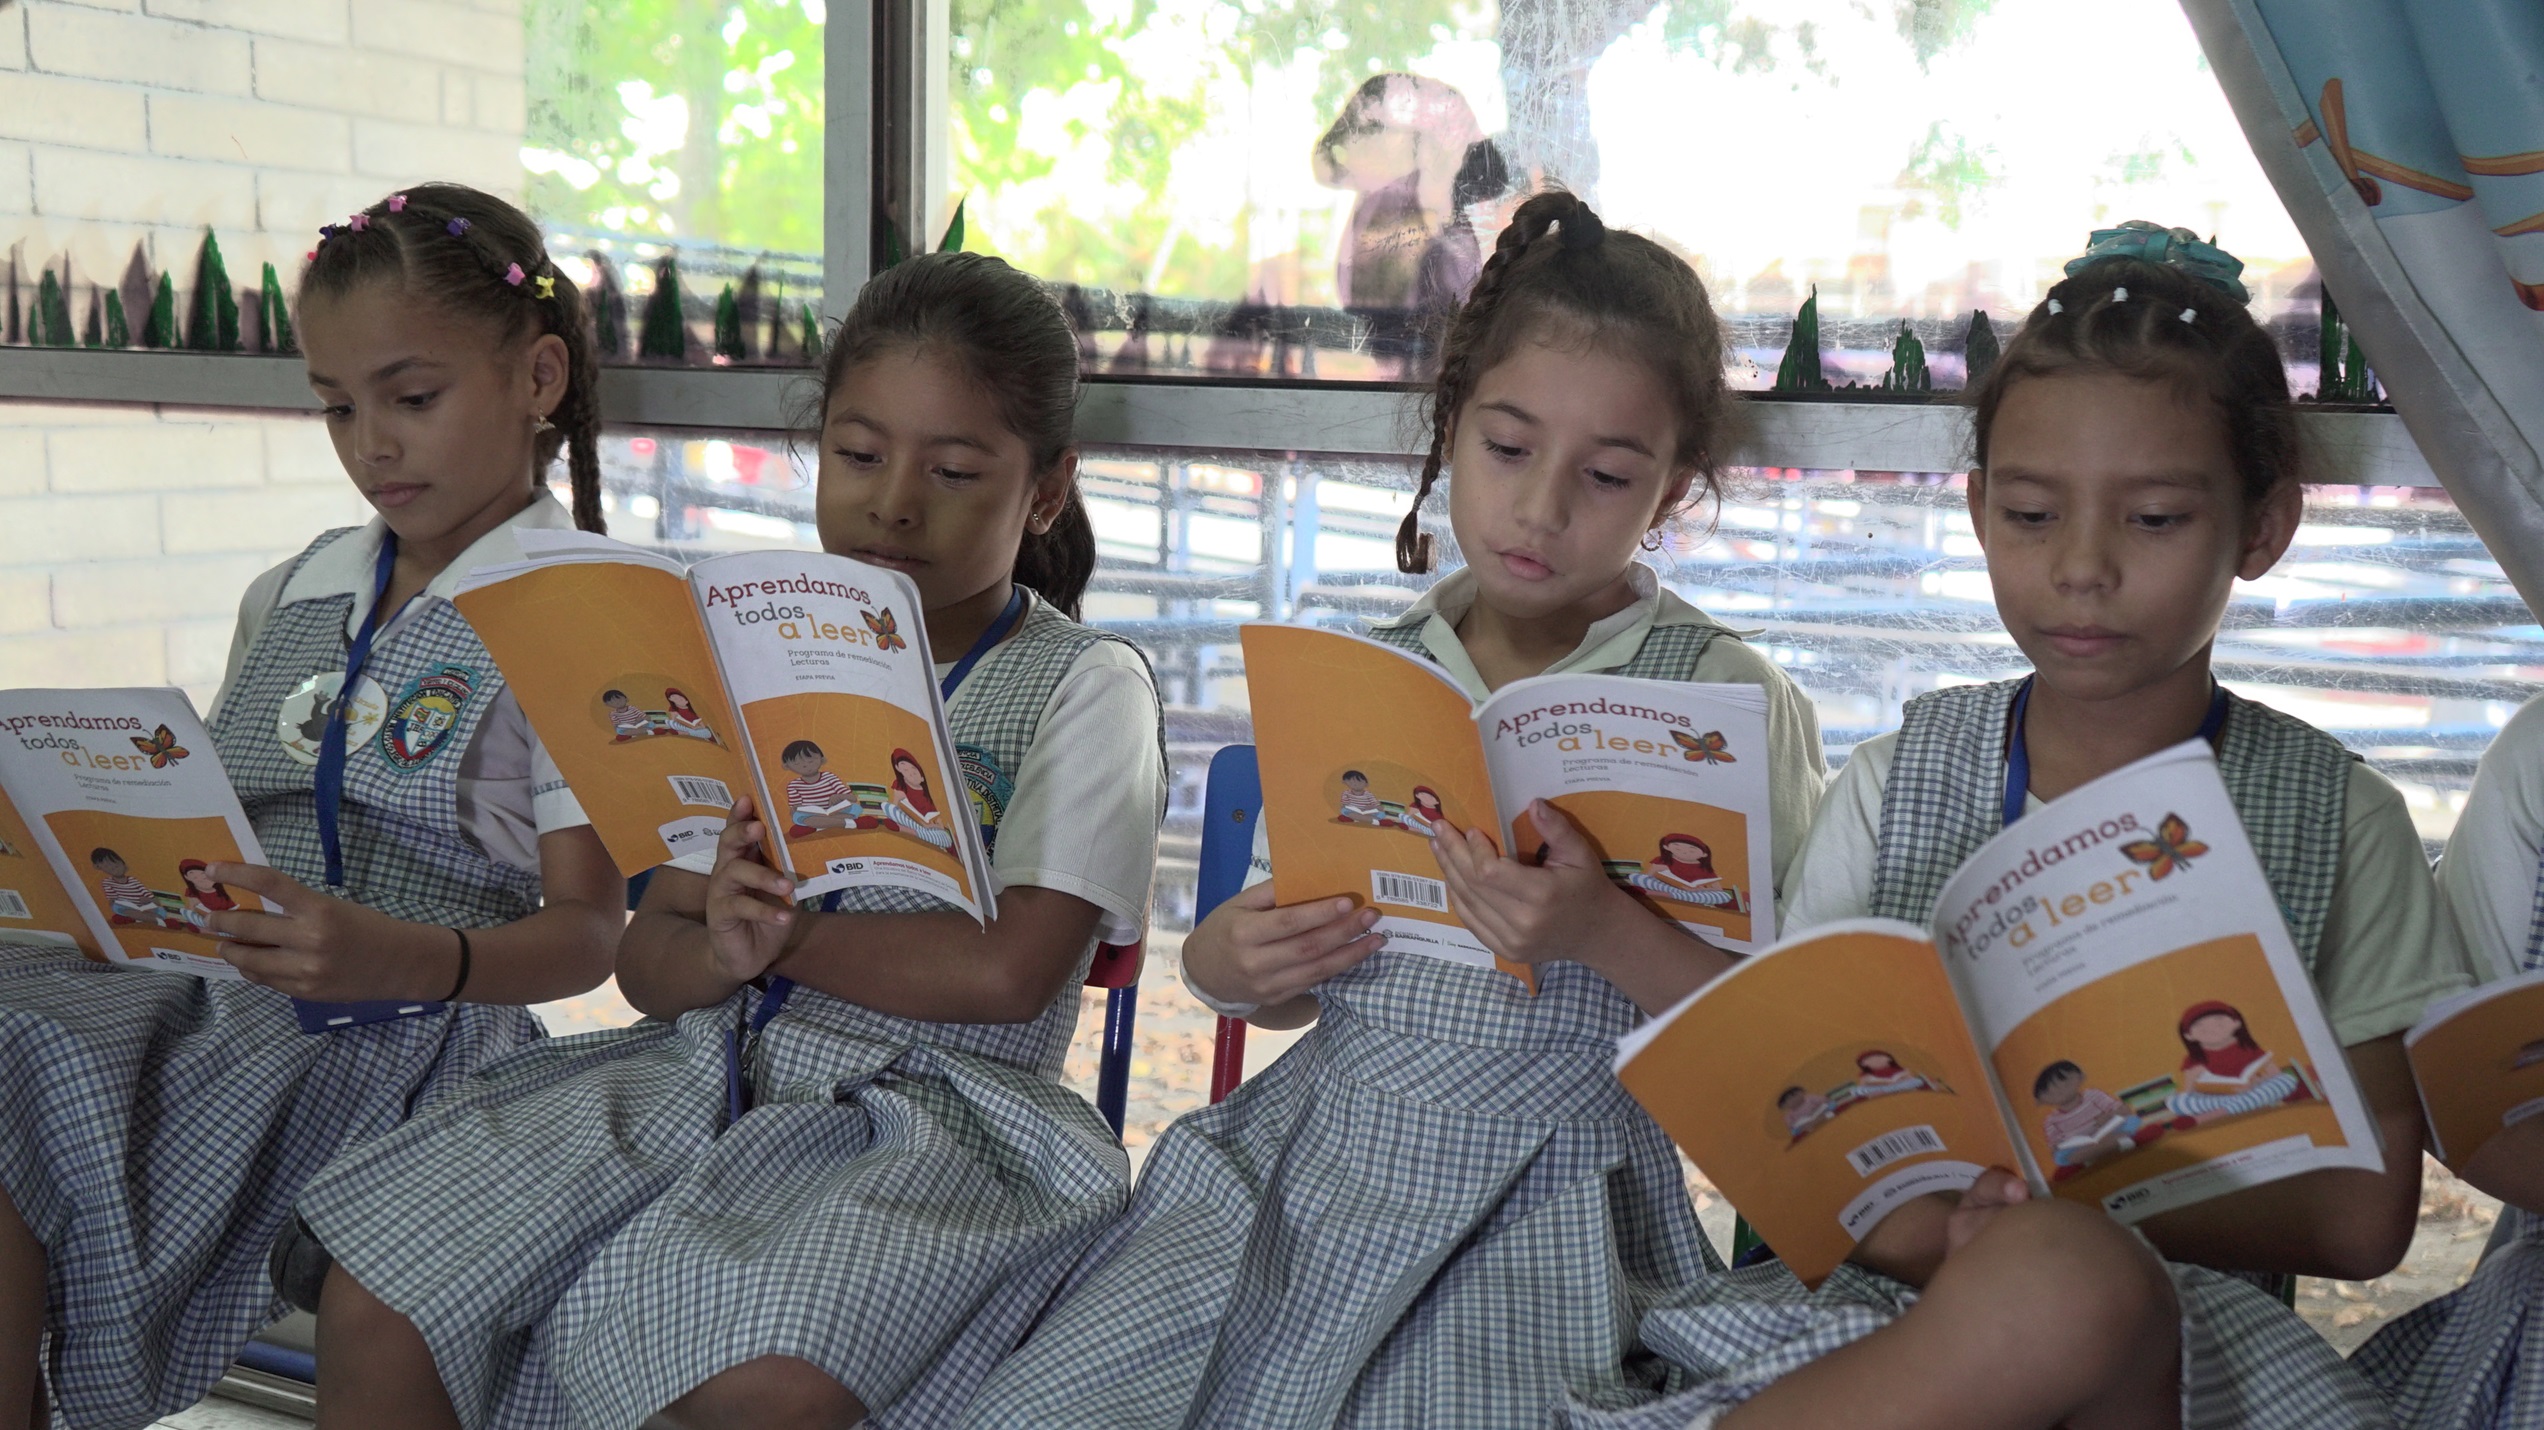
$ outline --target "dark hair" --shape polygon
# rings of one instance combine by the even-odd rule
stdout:
[[[566,346],[568,382],[549,431],[539,434],[533,450],[541,474],[564,449],[568,455],[573,517],[581,530],[603,532],[598,444],[600,425],[596,349],[583,294],[549,259],[538,225],[510,203],[464,185],[437,182],[416,185],[372,205],[345,223],[326,225],[299,278],[298,301],[304,305],[313,294],[340,295],[382,281],[455,314],[491,320],[506,345],[531,335],[556,334]]]
[[[600,698],[606,702],[614,698],[624,700],[628,698],[622,690],[613,688],[603,692]]]
[[[1358,779],[1366,783],[1367,777],[1365,773],[1356,769],[1350,769],[1343,772],[1341,778],[1346,781]]]
[[[781,752],[781,764],[790,762],[802,756],[808,755],[818,758],[824,757],[824,751],[813,741],[806,739],[798,739],[786,745]]]
[[[941,351],[951,357],[996,404],[1003,424],[1026,444],[1034,477],[1045,475],[1072,449],[1080,384],[1077,339],[1061,304],[1030,277],[991,255],[958,252],[925,254],[899,263],[866,283],[826,349],[816,427],[826,424],[829,400],[849,371],[889,348],[911,347]],[[1026,534],[1016,555],[1013,578],[1074,619],[1097,560],[1095,536],[1082,497],[1073,484],[1064,508],[1046,532]]]
[[[1799,1096],[1806,1095],[1806,1091],[1802,1086],[1789,1086],[1779,1093],[1776,1099],[1776,1105],[1780,1108],[1790,1101]]]
[[[1499,237],[1468,298],[1449,322],[1429,409],[1432,437],[1413,503],[1396,536],[1398,567],[1407,574],[1428,571],[1432,561],[1432,539],[1419,528],[1420,511],[1446,460],[1451,428],[1481,377],[1529,337],[1555,324],[1650,366],[1669,393],[1678,417],[1677,449],[1666,456],[1674,468],[1694,468],[1701,496],[1718,496],[1721,450],[1730,415],[1724,330],[1698,277],[1685,261],[1645,236],[1608,230],[1588,204],[1568,192],[1552,189],[1524,201]]]
[[[2082,1069],[2074,1062],[2062,1059],[2052,1062],[2043,1068],[2035,1078],[2032,1094],[2036,1100],[2040,1099],[2052,1083],[2064,1077],[2072,1076],[2081,1080],[2084,1076]]]
[[[2236,1025],[2236,1045],[2244,1049],[2258,1051],[2259,1045],[2250,1032],[2247,1021],[2238,1009],[2223,1003],[2195,1005],[2183,1015],[2177,1028],[2177,1036],[2182,1043],[2189,1058],[2194,1060],[2203,1058],[2207,1050],[2193,1040],[2188,1030],[2191,1025],[2208,1017],[2221,1016],[2232,1018]]]
[[[108,860],[123,862],[122,856],[110,848],[100,846],[93,849],[89,858],[92,865],[100,864]]]
[[[2301,476],[2300,447],[2284,365],[2277,346],[2240,301],[2181,268],[2129,258],[2104,259],[2054,285],[1967,399],[1974,410],[1974,463],[1982,472],[1988,465],[1992,427],[2008,389],[2026,379],[2086,370],[2164,383],[2185,399],[2210,405],[2221,421],[2247,511]]]

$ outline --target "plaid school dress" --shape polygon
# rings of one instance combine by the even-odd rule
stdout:
[[[212,1387],[253,1332],[285,1309],[268,1280],[266,1258],[302,1185],[344,1144],[386,1130],[488,1057],[542,1036],[526,1009],[476,1006],[320,1035],[304,1034],[287,997],[264,987],[114,967],[19,944],[0,955],[0,1182],[47,1252],[49,1283],[45,1375],[63,1418],[76,1427],[137,1425],[192,1405]],[[307,676],[344,670],[351,596],[335,595],[286,603],[268,618],[210,728],[215,744],[272,865],[298,881],[410,921],[477,928],[513,921],[538,907],[538,875],[495,862],[461,828],[456,798],[461,757],[502,682],[465,620],[434,598],[378,642],[367,668],[393,696],[417,679],[455,667],[471,672],[473,691],[431,755],[409,765],[390,760],[376,739],[349,750],[341,811],[346,883],[329,890],[316,833],[312,768],[287,756],[276,731],[283,701]],[[299,562],[346,533],[320,536]]]
[[[1646,1318],[1643,1337],[1696,1383],[1660,1404],[1619,1416],[1574,1406],[1563,1425],[1604,1430],[1685,1430],[1709,1425],[1783,1376],[1896,1320],[1917,1299],[1914,1289],[1849,1262],[1813,1291],[1773,1262],[1716,1277]],[[2371,1389],[2295,1313],[2248,1278],[2168,1261],[2183,1319],[2183,1423],[2187,1430],[2378,1427],[2390,1424]],[[2005,734],[2017,681],[1936,691],[1909,701],[1884,793],[1873,914],[1922,924],[1957,866],[2002,829]],[[2350,756],[2337,742],[2302,722],[2231,694],[2218,756],[2221,771],[2306,965],[2313,966],[2338,871]]]
[[[2544,1425],[2544,1217],[2505,1203],[2485,1252],[2465,1286],[2406,1314],[2381,1330],[2353,1354],[2350,1362],[2389,1399],[2397,1422],[2411,1430],[2525,1430]],[[2521,972],[2544,970],[2544,869],[2540,869]]]
[[[799,986],[741,1054],[749,1110],[728,1115],[727,1039],[752,1022],[764,995],[755,988],[677,1019],[552,1041],[487,1068],[438,1109],[338,1160],[305,1193],[300,1210],[341,1266],[424,1334],[461,1421],[468,1426],[632,1427],[716,1373],[762,1356],[796,1356],[820,1367],[852,1391],[881,1425],[942,1423],[965,1401],[1127,1195],[1127,1159],[1094,1109],[1058,1083],[1093,942],[1066,987],[1037,1020],[1013,1025],[926,1024],[893,1017]],[[974,789],[1020,767],[1052,693],[1096,633],[1036,601],[1015,635],[986,654],[949,703],[949,722]],[[865,889],[840,900],[844,911],[923,912],[949,907],[915,892]]]
[[[1535,998],[1506,974],[1384,950],[1319,987],[1320,1020],[1290,1051],[1219,1104],[1178,1119],[1151,1151],[1129,1212],[1101,1239],[1017,1354],[997,1369],[962,1424],[1003,1427],[1539,1426],[1566,1396],[1600,1407],[1648,1402],[1674,1383],[1675,1371],[1636,1343],[1643,1313],[1721,1268],[1695,1217],[1673,1145],[1612,1075],[1615,1040],[1642,1016],[1631,1000],[1579,963],[1541,964]],[[1719,626],[1660,626],[1618,675],[1686,680]],[[1373,637],[1420,653],[1420,619],[1374,628]]]

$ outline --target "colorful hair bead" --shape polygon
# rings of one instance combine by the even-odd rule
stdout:
[[[517,263],[510,263],[503,275],[503,280],[508,284],[517,288],[523,284],[526,276],[521,266]]]
[[[536,297],[543,299],[553,299],[555,278],[549,275],[541,275],[535,280],[536,286]]]
[[[2063,304],[2058,300],[2053,298],[2048,300],[2046,307],[2049,314],[2054,316],[2063,313]]]
[[[358,232],[367,231],[370,224],[370,216],[366,213],[358,212],[349,217],[349,231]]]
[[[386,202],[387,209],[393,213],[402,212],[408,204],[408,196],[402,193],[391,195]]]
[[[2128,300],[2129,292],[2125,286],[2115,286],[2112,295],[2112,303],[2124,303]]]
[[[2193,323],[2196,319],[2196,309],[2186,306],[2179,314],[2179,320],[2185,323]]]
[[[472,226],[470,221],[464,217],[453,217],[445,225],[446,232],[452,236],[456,237],[464,235]]]

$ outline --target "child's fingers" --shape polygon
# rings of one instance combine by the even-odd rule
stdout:
[[[1532,802],[1529,812],[1532,824],[1545,842],[1544,865],[1582,867],[1598,864],[1596,854],[1579,828],[1563,810],[1543,798]]]
[[[293,943],[293,935],[302,931],[301,922],[261,911],[242,909],[212,913],[206,920],[206,930],[218,936],[247,944],[265,947],[284,947]]]
[[[1304,991],[1351,969],[1385,946],[1386,936],[1373,930],[1356,936],[1321,956],[1301,965],[1293,971],[1299,983],[1296,991]]]
[[[1999,1167],[1990,1167],[1963,1194],[1961,1205],[1966,1208],[1993,1208],[2020,1204],[2030,1199],[2030,1186],[2009,1170]]]
[[[714,876],[710,897],[747,890],[783,900],[791,898],[795,887],[794,880],[785,873],[753,861],[731,861],[720,867]]]
[[[1355,907],[1349,897],[1338,896],[1304,903],[1249,911],[1235,932],[1238,943],[1271,944],[1337,925],[1349,919]],[[1258,887],[1269,890],[1269,882]]]
[[[265,865],[221,861],[212,863],[205,870],[215,882],[235,890],[245,890],[287,905],[297,896],[309,893],[305,887],[278,870]]]

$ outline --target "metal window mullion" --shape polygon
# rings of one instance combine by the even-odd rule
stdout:
[[[872,215],[877,211],[875,96],[882,76],[876,42],[878,8],[894,0],[831,0],[824,21],[823,313],[832,320],[844,315],[874,268]]]

